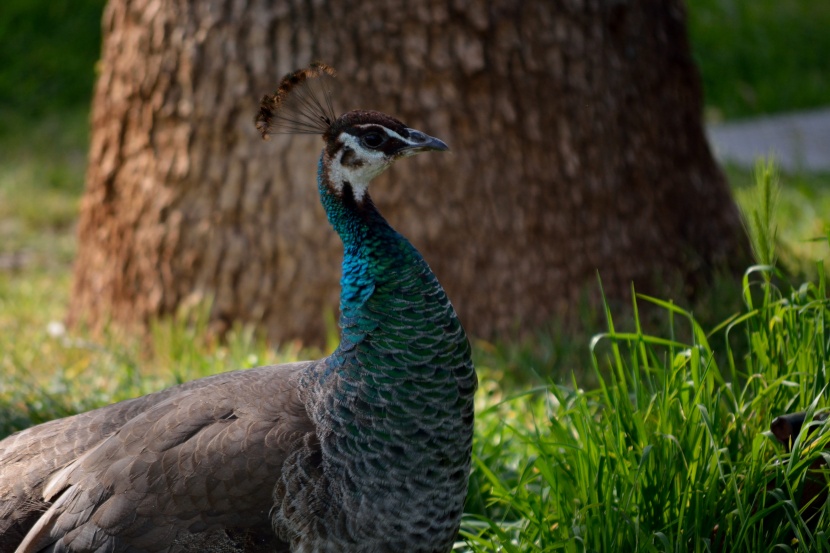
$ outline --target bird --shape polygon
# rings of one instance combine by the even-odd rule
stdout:
[[[805,422],[809,423],[806,410],[800,412],[783,414],[773,419],[770,425],[770,431],[775,438],[784,446],[788,453],[791,449],[793,444],[800,434]],[[815,421],[824,421],[828,416],[827,412],[818,412],[811,419]]]
[[[421,254],[384,219],[370,198],[369,183],[399,159],[421,153],[448,151],[447,144],[376,110],[352,110],[336,116],[331,104],[336,71],[317,61],[282,78],[277,91],[264,97],[254,121],[264,140],[274,134],[320,134],[324,142],[317,169],[318,192],[328,220],[343,243],[339,325],[341,341],[333,353],[321,359],[235,371],[205,377],[164,390],[23,430],[0,441],[0,552],[220,552],[269,551],[299,553],[353,552],[358,553],[447,553],[457,539],[470,472],[477,379],[468,338],[449,299]]]
[[[801,484],[790,491],[800,514],[810,531],[815,531],[820,518],[820,513],[828,498],[828,488],[826,479],[827,463],[824,454],[816,456],[805,473]],[[785,413],[773,419],[770,425],[770,432],[784,447],[785,453],[792,453],[796,440],[801,438],[801,450],[798,455],[799,461],[809,456],[815,444],[808,441],[817,428],[826,423],[828,414],[825,410],[811,414],[809,420],[807,411],[791,413]],[[781,484],[773,478],[767,483],[767,490],[771,491]],[[791,457],[779,462],[788,463],[796,463]]]

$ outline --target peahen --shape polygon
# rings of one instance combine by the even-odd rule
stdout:
[[[440,284],[416,249],[387,223],[375,207],[367,191],[369,182],[400,158],[422,152],[448,150],[444,143],[376,111],[351,111],[335,118],[327,90],[335,72],[321,63],[285,76],[274,96],[264,97],[256,123],[264,138],[275,132],[322,134],[325,144],[318,166],[318,189],[327,217],[344,244],[340,308],[341,343],[334,353],[324,359],[225,373],[24,430],[0,442],[0,552],[79,551],[242,551],[443,553],[450,550],[458,532],[470,467],[476,378],[465,333]]]

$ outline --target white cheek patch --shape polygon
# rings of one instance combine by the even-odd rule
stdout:
[[[338,152],[330,165],[329,176],[332,184],[338,193],[342,193],[344,183],[348,182],[351,185],[356,202],[362,202],[365,196],[370,181],[386,170],[391,165],[392,160],[379,151],[365,149],[359,142],[356,136],[343,132],[338,138],[343,145]],[[351,158],[348,163],[344,163],[343,157],[350,150],[352,151]]]

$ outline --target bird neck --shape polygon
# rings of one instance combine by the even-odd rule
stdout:
[[[384,243],[391,241],[406,241],[388,223],[376,208],[366,190],[369,183],[363,182],[350,182],[344,179],[343,174],[334,168],[324,152],[320,159],[318,170],[318,185],[321,201],[329,221],[341,239],[348,254],[357,254],[359,249],[366,253],[373,249],[374,243],[365,241],[372,236],[385,237]]]
[[[354,201],[340,183],[333,183],[325,164],[321,163],[319,177],[320,195],[328,217],[344,243],[340,309],[340,345],[308,379],[309,388],[327,398],[312,409],[312,418],[326,431],[321,438],[323,457],[329,469],[355,480],[361,490],[374,488],[383,495],[418,471],[424,455],[436,455],[436,448],[448,447],[439,457],[462,466],[460,485],[465,490],[469,439],[460,444],[445,439],[446,435],[471,437],[476,380],[469,342],[449,300],[424,259],[408,241],[389,226],[366,195],[362,201]],[[379,479],[371,466],[354,466],[351,452],[402,439],[409,454],[402,460],[402,448],[384,452],[386,466],[399,465],[403,471],[387,480]]]
[[[366,183],[356,183],[360,187],[359,199],[355,199],[354,186],[350,183],[336,181],[339,171],[333,170],[324,153],[321,157],[318,172],[318,186],[322,204],[329,220],[343,242],[344,252],[342,267],[340,304],[341,350],[351,350],[362,342],[369,331],[376,336],[385,330],[370,321],[374,313],[390,307],[382,304],[400,293],[404,287],[409,288],[416,282],[419,287],[440,287],[425,261],[408,240],[394,230],[378,211],[365,189]]]

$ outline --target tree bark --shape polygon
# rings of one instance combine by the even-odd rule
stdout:
[[[702,91],[687,40],[684,9],[680,1],[543,0],[367,1],[295,0],[110,0],[105,12],[103,54],[94,100],[90,160],[81,218],[71,317],[100,328],[107,320],[139,324],[205,298],[213,298],[211,319],[219,331],[236,321],[259,325],[271,339],[319,342],[324,334],[323,314],[337,307],[340,247],[318,204],[315,176],[320,139],[298,136],[261,142],[252,122],[261,95],[274,90],[281,75],[318,59],[339,69],[338,111],[360,107],[381,110],[447,142],[454,154],[421,156],[399,162],[373,186],[373,197],[387,218],[426,255],[471,334],[484,336],[534,328],[556,317],[567,317],[586,291],[595,295],[597,270],[610,297],[625,297],[633,280],[638,290],[684,298],[717,266],[741,263],[745,249],[741,224],[724,179],[709,150],[701,124]]]

